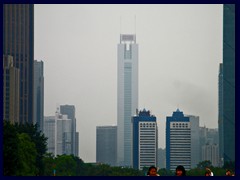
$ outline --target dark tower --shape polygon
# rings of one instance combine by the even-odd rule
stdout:
[[[13,67],[20,69],[20,85],[19,96],[20,100],[19,105],[20,109],[19,110],[19,120],[21,124],[26,122],[33,123],[33,79],[34,65],[33,67],[34,59],[34,4],[4,4],[3,7],[3,55],[8,56],[13,56]]]
[[[225,162],[235,161],[235,4],[224,4],[223,21],[223,148],[223,157]]]

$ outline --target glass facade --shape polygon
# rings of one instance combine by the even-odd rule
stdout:
[[[224,4],[223,35],[223,148],[223,154],[224,162],[231,161],[235,161],[235,4]]]
[[[120,34],[120,44],[118,44],[118,84],[117,91],[118,97],[117,102],[117,120],[118,130],[117,134],[118,150],[117,157],[118,165],[125,166],[131,166],[132,138],[131,133],[132,135],[131,118],[135,113],[138,106],[138,44],[136,44],[136,39],[135,35],[127,34]]]

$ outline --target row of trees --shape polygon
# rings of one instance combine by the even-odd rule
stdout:
[[[38,131],[37,125],[29,124],[12,124],[8,121],[4,121],[3,132],[3,172],[4,176],[71,176],[138,176],[143,175],[143,171],[136,170],[131,168],[111,167],[105,164],[97,164],[85,163],[78,157],[71,155],[59,155],[55,157],[51,154],[47,153],[47,139],[42,132]]]
[[[38,132],[37,125],[27,124],[12,124],[8,121],[4,121],[3,136],[3,168],[5,176],[145,176],[147,172],[148,167],[143,168],[143,170],[137,170],[132,168],[122,167],[112,167],[108,165],[104,164],[98,164],[84,163],[84,161],[78,157],[71,155],[59,155],[55,157],[51,154],[47,153],[47,139],[42,132]],[[233,172],[235,168],[235,162],[231,163],[225,164],[223,168],[212,167],[210,161],[203,161],[198,164],[197,168],[187,171],[187,176],[204,176],[205,168],[208,167],[213,171],[215,176],[224,176],[226,169],[231,169]],[[174,176],[174,172],[166,169],[161,169],[157,172],[162,176]]]

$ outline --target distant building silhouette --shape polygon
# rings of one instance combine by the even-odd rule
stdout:
[[[61,105],[60,107],[60,111],[58,107],[56,113],[55,111],[55,116],[50,116],[44,117],[44,127],[43,131],[45,136],[49,139],[47,139],[47,144],[48,152],[50,152],[54,154],[54,156],[65,154],[70,155],[78,156],[78,149],[79,133],[75,131],[75,146],[73,146],[74,143],[72,138],[73,132],[73,122],[72,122],[75,117],[75,107],[72,105]],[[74,155],[73,147],[75,147],[75,153]],[[61,114],[60,112],[61,111],[65,114]]]
[[[153,166],[157,167],[157,163],[158,159],[157,157],[158,153],[158,129],[156,119],[157,118],[149,113],[151,112],[144,109],[137,114],[137,115],[132,117],[132,122],[133,132],[132,136],[133,140],[133,148],[132,152],[133,156],[133,168],[141,170],[144,168],[142,167],[148,167]]]
[[[201,161],[205,161],[207,160],[211,161],[212,165],[216,167],[218,167],[220,166],[219,149],[219,141],[218,130],[216,127],[215,129],[207,128],[204,126],[205,127],[200,127],[200,143],[201,149]]]
[[[44,118],[44,129],[43,127],[44,136],[47,137],[47,152],[49,153],[53,153],[51,154],[55,155],[55,145],[56,133],[55,135],[56,129],[56,121],[55,116],[47,116],[45,117]]]
[[[73,154],[72,153],[72,120],[68,118],[68,115],[63,114],[65,115],[59,114],[61,113],[57,111],[55,115],[56,126],[55,137],[55,156],[64,154],[69,155]]]
[[[217,167],[219,167],[219,149],[218,144],[210,144],[208,143],[202,146],[202,161],[210,161],[212,164],[212,166]]]
[[[135,111],[138,107],[138,44],[136,44],[136,35],[130,34],[120,34],[120,42],[118,45],[117,55],[118,59],[118,73],[117,96],[117,127],[118,125],[117,140],[118,146],[117,155],[118,165],[125,166],[131,166],[131,161],[132,157],[131,153],[132,149],[132,139],[131,134],[132,136],[131,118],[135,113]]]
[[[158,151],[158,157],[157,155],[158,159],[158,163],[157,163],[159,168],[161,169],[162,168],[166,168],[166,149],[164,148],[165,149],[159,148]]]
[[[44,115],[44,66],[43,61],[39,61],[35,60],[34,63],[34,124],[37,124],[39,129],[39,130],[43,131]]]
[[[75,106],[73,105],[61,105],[60,108],[60,113],[64,115],[67,115],[69,119],[71,119],[72,124],[71,125],[71,142],[72,140],[71,147],[71,154],[74,154],[72,155],[78,156],[78,149],[79,143],[76,138],[76,123],[75,110]]]
[[[112,166],[116,166],[117,162],[117,126],[97,126],[96,129],[96,161],[97,163],[101,163],[108,164]]]

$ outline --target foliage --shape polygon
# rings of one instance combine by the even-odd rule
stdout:
[[[19,147],[18,148],[19,141],[17,136],[17,132],[14,126],[9,123],[11,122],[7,121],[4,121],[3,136],[3,174],[6,176],[15,175],[19,166],[19,157],[18,155]]]
[[[53,154],[49,153],[46,153],[43,158],[43,162],[44,172],[43,170],[44,174],[42,175],[47,176],[52,176],[54,175],[53,170],[56,168]]]
[[[212,164],[211,161],[207,160],[200,162],[197,164],[197,168],[202,169],[204,169],[204,171],[206,167],[212,168]]]
[[[54,175],[59,176],[145,176],[148,169],[148,167],[144,167],[143,170],[137,170],[132,168],[126,167],[118,167],[120,166],[113,167],[106,164],[100,164],[84,163],[84,161],[78,157],[71,155],[59,155],[56,157],[49,153],[46,153],[46,142],[47,138],[45,138],[42,132],[38,131],[36,125],[26,124],[16,124],[12,124],[8,121],[4,121],[3,136],[3,174],[6,176],[25,176],[29,175],[52,176]],[[212,170],[215,176],[224,176],[226,169],[235,170],[235,162],[229,162],[225,163],[223,168],[213,167],[210,161],[203,161],[198,164],[196,168],[187,171],[187,176],[204,176],[205,168],[208,167]],[[157,171],[160,176],[174,176],[174,172],[173,172],[164,168]]]
[[[47,139],[42,132],[38,130],[37,124],[33,125],[34,124],[25,123],[27,124],[19,124],[21,125],[15,124],[15,126],[19,133],[26,133],[30,136],[31,140],[35,144],[37,152],[36,160],[38,171],[38,175],[42,175],[44,174],[43,169],[44,171],[43,159],[45,152],[46,154],[47,148]]]
[[[175,175],[173,171],[169,170],[165,169],[167,168],[163,168],[159,170],[158,169],[158,174],[161,176],[174,176]]]
[[[17,135],[19,140],[19,153],[18,151],[19,161],[20,165],[19,166],[16,173],[17,176],[32,176],[37,174],[36,159],[37,153],[35,145],[31,140],[28,134],[24,133],[22,133]]]
[[[41,132],[37,130],[37,125],[27,124],[12,124],[8,121],[4,121],[4,125],[3,129],[4,133],[3,139],[4,139],[3,153],[4,165],[3,163],[4,169],[4,176],[27,175],[44,175],[44,169],[43,158],[47,148],[46,143],[46,139],[47,140]]]

